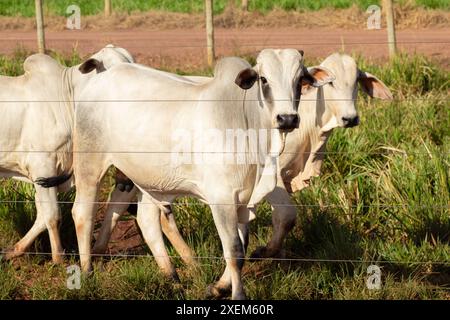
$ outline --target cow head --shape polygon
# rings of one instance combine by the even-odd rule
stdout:
[[[134,59],[130,53],[127,50],[110,44],[96,53],[83,63],[79,66],[79,71],[84,74],[89,73],[95,69],[98,73],[104,71],[109,68],[116,64],[121,63],[134,63]]]
[[[392,99],[392,94],[382,81],[369,73],[358,70],[355,60],[347,55],[336,53],[324,60],[320,67],[328,69],[334,74],[335,78],[322,88],[325,101],[325,112],[328,118],[332,118],[336,126],[347,128],[353,127],[359,124],[359,116],[356,108],[357,86],[359,82],[362,89],[372,97],[384,99]],[[312,88],[309,84],[304,84],[301,90],[305,93]]]
[[[289,131],[293,129],[298,128],[300,121],[297,111],[301,93],[299,89],[299,84],[302,80],[302,78],[307,77],[312,85],[318,86],[323,85],[326,77],[325,73],[310,74],[307,69],[303,67],[303,51],[299,51],[294,49],[265,49],[259,53],[256,65],[252,68],[245,69],[238,74],[235,82],[242,88],[247,90],[256,84],[258,87],[258,99],[262,107],[267,108],[271,115],[272,127],[284,131]]]

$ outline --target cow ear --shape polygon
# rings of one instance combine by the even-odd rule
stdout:
[[[98,72],[104,71],[104,67],[102,62],[96,59],[92,58],[90,59],[89,59],[80,65],[79,70],[82,74],[85,74],[89,73],[95,69]]]
[[[313,66],[315,67],[303,68],[303,75],[301,79],[302,94],[306,94],[310,89],[320,87],[335,80],[334,74],[328,69],[324,67],[320,66]]]
[[[235,83],[241,88],[245,90],[247,90],[251,88],[257,80],[258,79],[258,75],[256,71],[251,68],[248,68],[241,71],[240,71],[235,80]]]
[[[385,100],[392,100],[393,96],[389,89],[383,82],[373,75],[367,72],[359,71],[358,74],[358,81],[360,85],[362,90],[367,93],[370,97],[375,98],[379,98]]]
[[[320,66],[313,66],[315,67],[304,68],[304,72],[302,80],[302,83],[308,84],[314,87],[320,87],[335,80],[335,77],[333,73],[328,69],[324,67]]]

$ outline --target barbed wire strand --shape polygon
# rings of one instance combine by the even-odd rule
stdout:
[[[243,155],[248,154],[256,156],[258,152],[241,151],[243,152],[235,151],[58,151],[36,150],[0,150],[0,153],[34,153],[38,154],[42,153],[61,154],[127,154],[171,154],[175,155],[184,154],[214,154],[218,155],[223,154],[232,154]],[[392,150],[388,150],[385,152],[371,152],[345,151],[315,152],[316,155],[324,155],[331,154],[335,155],[350,154],[363,154],[375,156],[376,155],[387,155],[398,154],[403,156],[416,155],[438,156],[443,155],[450,155],[450,152],[436,152],[432,153],[424,152],[407,152]],[[302,154],[307,155],[312,153],[310,152],[283,152],[283,154]],[[238,163],[230,165],[237,165],[252,164],[254,163]],[[210,163],[214,165],[218,163]],[[199,163],[202,164],[209,164],[207,163]]]
[[[142,103],[149,102],[156,103],[167,102],[171,103],[186,102],[252,102],[259,102],[259,99],[189,99],[117,99],[112,99],[110,100],[73,100],[75,101],[67,100],[0,100],[0,103],[70,103],[138,103]],[[389,103],[397,101],[402,102],[425,101],[425,100],[438,101],[450,101],[450,97],[444,98],[438,98],[428,97],[420,98],[396,98],[379,102]],[[353,101],[364,100],[362,99],[330,99],[321,99],[321,101]],[[273,99],[270,101],[281,102],[291,102],[293,99]],[[316,101],[319,99],[305,99],[301,98],[300,101]]]
[[[415,208],[450,208],[450,204],[425,205],[417,204],[380,204],[358,205],[318,204],[293,204],[277,203],[279,204],[269,203],[274,206],[295,207],[304,207],[336,208],[366,208],[375,207],[398,208],[404,207]],[[55,201],[59,204],[99,204],[103,205],[107,204],[122,205],[156,205],[152,202],[120,202],[98,201],[91,201],[87,202],[79,201]],[[235,206],[244,205],[246,204],[226,203],[197,203],[193,202],[175,203],[176,202],[169,204],[172,206],[199,206],[203,205],[210,206]],[[17,203],[55,203],[54,201],[50,201],[29,199],[30,200],[0,200],[0,203],[6,203],[10,204]],[[161,190],[152,190],[156,192]]]
[[[318,46],[342,46],[343,42],[307,42],[303,43],[297,42],[285,42],[283,43],[270,42],[266,43],[237,43],[236,45],[240,47],[262,47],[267,48],[276,46],[285,47]],[[131,44],[126,46],[128,48],[153,48],[157,49],[170,48],[208,48],[208,45],[204,44],[190,44],[182,45],[178,44],[170,45],[157,45],[145,44],[141,45]],[[425,45],[446,44],[450,44],[450,41],[396,41],[396,45]],[[98,39],[68,38],[49,38],[45,40],[47,43],[63,41],[66,42],[70,40],[78,42],[98,42]],[[368,42],[344,42],[345,46],[360,45],[388,45],[395,42],[384,41]],[[221,47],[230,48],[229,41],[235,41],[240,39],[220,39],[216,39],[215,47]],[[150,41],[154,43],[156,41],[167,41],[167,39],[155,38],[133,38],[133,42],[135,43],[139,41]],[[110,41],[117,43],[123,41],[130,41],[125,38],[118,38]],[[21,38],[20,42],[36,41],[35,37],[27,39]],[[9,42],[17,39],[10,38],[12,39],[3,38],[0,41]]]
[[[251,260],[265,261],[263,260],[282,261],[311,262],[320,262],[343,263],[347,262],[350,263],[368,263],[391,264],[403,264],[446,265],[450,265],[450,261],[409,261],[387,260],[368,260],[346,259],[326,259],[304,258],[288,258],[274,257],[269,258],[265,257],[261,258],[243,257],[245,258],[234,258],[240,260],[253,261]],[[126,253],[122,254],[107,254],[93,253],[89,254],[71,253],[64,252],[58,254],[64,256],[76,256],[89,255],[93,257],[125,258],[138,258],[142,257],[147,258],[151,258],[166,257],[164,256],[145,254],[130,254]],[[205,259],[216,260],[224,260],[230,257],[218,256],[190,256],[191,258],[201,260]],[[24,252],[23,255],[40,255],[45,256],[52,255],[52,252]],[[13,254],[18,252],[10,251],[0,251],[1,255]],[[183,256],[177,255],[168,255],[169,258],[183,258]]]

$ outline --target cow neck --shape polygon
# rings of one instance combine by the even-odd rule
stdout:
[[[324,98],[323,88],[317,88],[309,94],[303,96],[307,101],[301,106],[299,111],[301,122],[297,135],[297,143],[310,146],[302,152],[309,153],[308,157],[299,157],[304,160],[301,168],[303,168],[293,180],[293,181],[296,186],[293,190],[300,190],[308,186],[311,178],[319,175],[320,173],[325,154],[327,140],[330,135],[332,130],[322,131],[323,126],[322,122],[323,116],[327,110]]]
[[[250,118],[255,120],[253,124],[255,128],[259,128],[268,130],[267,136],[268,148],[267,152],[270,152],[264,158],[264,164],[258,162],[253,190],[247,205],[250,213],[248,217],[249,221],[253,220],[256,216],[256,204],[263,200],[263,198],[272,191],[273,191],[276,186],[279,170],[279,163],[278,156],[273,156],[274,151],[273,148],[278,145],[271,139],[275,136],[272,135],[271,116],[264,106],[260,89],[258,85],[256,90],[252,89],[248,90],[249,97],[251,108],[247,108],[246,117],[249,118],[247,112],[250,112]]]

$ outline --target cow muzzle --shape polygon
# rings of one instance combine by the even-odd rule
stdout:
[[[351,128],[357,126],[359,123],[359,116],[354,116],[356,117],[342,117],[342,120],[345,128]]]
[[[300,118],[299,118],[298,114],[278,114],[276,118],[278,129],[283,130],[291,130],[295,129],[299,127]]]

